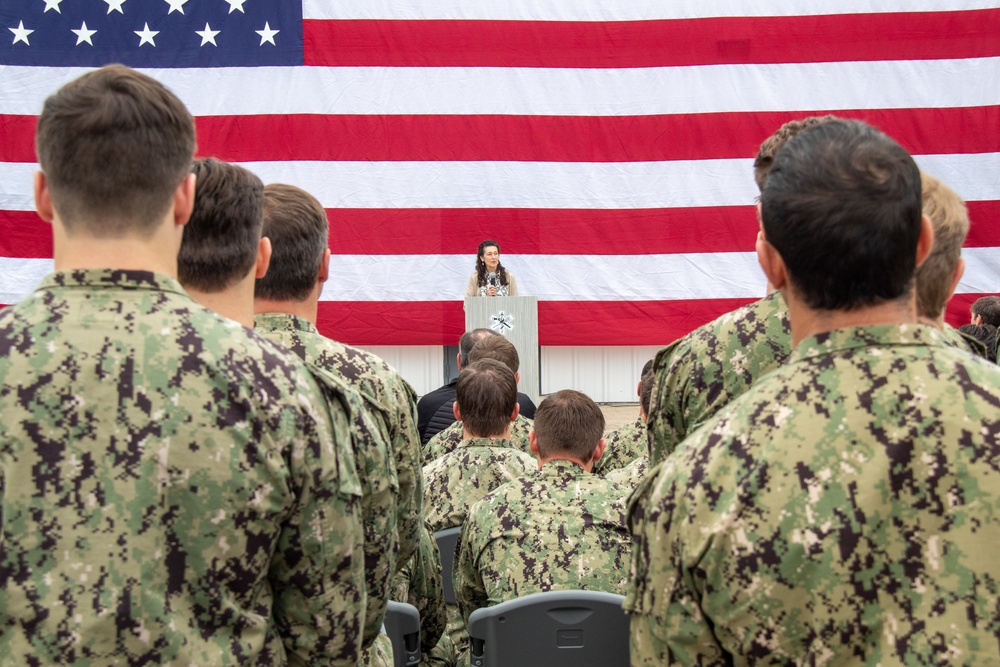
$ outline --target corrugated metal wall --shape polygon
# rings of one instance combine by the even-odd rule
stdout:
[[[585,393],[598,403],[637,403],[636,388],[642,366],[659,350],[659,346],[617,347],[543,347],[540,352],[541,394],[546,395],[562,389],[576,389]],[[420,396],[444,384],[444,348],[435,346],[366,346],[368,350],[380,356],[400,372]]]

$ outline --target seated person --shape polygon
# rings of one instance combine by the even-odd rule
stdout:
[[[645,476],[649,468],[649,459],[648,452],[645,452],[624,467],[612,470],[605,475],[606,479],[622,487],[626,498],[639,484]],[[640,393],[640,418],[644,425],[647,418],[651,402],[651,397],[655,376],[651,369],[643,375],[639,385]]]
[[[482,337],[472,348],[469,353],[469,363],[487,358],[498,361],[512,370],[516,381],[520,380],[519,367],[519,355],[515,346],[505,338],[499,335]],[[453,450],[463,438],[463,426],[460,419],[433,437],[424,448],[424,460],[428,463]],[[519,449],[530,456],[529,433],[532,427],[532,421],[519,413],[512,425],[509,440],[515,448]]]
[[[477,609],[538,592],[582,589],[624,594],[631,543],[625,524],[625,502],[617,486],[591,471],[605,450],[603,413],[591,399],[578,391],[563,390],[543,400],[538,408],[530,445],[538,460],[538,470],[488,494],[471,508],[462,531],[454,577],[457,600],[465,621]]]
[[[643,383],[647,375],[652,375],[653,362],[651,358],[644,366],[640,374],[640,379],[637,385],[637,395],[640,399],[640,407],[639,414],[636,420],[622,426],[607,436],[607,444],[604,454],[597,462],[594,467],[594,473],[604,475],[627,466],[638,458],[646,455],[648,450],[646,424],[646,417],[649,408],[648,403],[643,407],[642,400]],[[652,377],[649,381],[650,394],[652,385]]]
[[[441,387],[422,396],[417,404],[418,421],[417,426],[422,446],[426,444],[432,437],[455,422],[452,408],[455,398],[455,389],[457,378]],[[459,352],[456,356],[456,362],[459,372],[469,363],[469,354],[474,344],[486,336],[501,335],[488,328],[477,328],[462,335],[459,341]],[[518,401],[521,415],[529,419],[533,418],[536,405],[526,394],[518,392]],[[431,460],[425,459],[425,463]]]

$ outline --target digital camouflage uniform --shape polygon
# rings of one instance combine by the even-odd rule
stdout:
[[[301,362],[235,322],[220,317],[195,303],[174,279],[147,271],[79,270],[53,273],[26,300],[0,313],[0,663],[16,665],[353,665],[357,661],[364,610],[358,480],[349,449],[350,427],[341,398],[316,386]]]
[[[432,658],[434,648],[443,634],[446,624],[446,612],[443,597],[441,554],[437,544],[427,525],[422,528],[417,551],[403,566],[392,580],[392,600],[412,604],[420,613],[420,634],[422,657],[422,664],[435,664]]]
[[[398,548],[398,536],[396,525],[398,486],[394,459],[388,439],[388,410],[367,388],[359,383],[352,386],[339,370],[353,361],[341,354],[340,345],[297,323],[309,324],[307,320],[288,315],[274,315],[255,317],[255,330],[264,337],[292,352],[304,361],[318,382],[341,388],[352,396],[350,411],[354,426],[352,439],[356,466],[362,483],[362,521],[364,528],[365,581],[367,596],[367,609],[363,638],[365,663],[371,663],[367,650],[377,638],[383,624],[391,577],[395,571]]]
[[[728,313],[686,335],[660,351],[656,356],[653,370],[655,374],[647,423],[650,463],[656,465],[671,453],[681,441],[722,407],[747,390],[758,379],[784,362],[791,350],[790,327],[785,302],[778,291],[769,296]]]
[[[612,471],[625,467],[641,456],[645,456],[648,452],[646,423],[641,416],[634,421],[624,425],[606,437],[606,447],[602,456],[594,465],[594,472],[601,475],[605,475]]]
[[[998,661],[1000,565],[995,553],[1000,538],[1000,368],[949,346],[936,328],[913,324],[841,329],[802,340],[787,365],[769,375],[686,440],[634,494],[630,511],[634,538],[631,586],[624,606],[632,615],[632,665],[783,664],[864,665],[996,665]]]
[[[470,507],[488,493],[502,485],[537,470],[537,460],[514,448],[508,440],[497,438],[472,438],[461,441],[456,449],[424,466],[424,505],[428,527],[434,532],[464,524]],[[447,608],[448,621],[446,633],[449,641],[457,652],[461,652],[467,643],[464,624],[457,606],[449,604]]]
[[[604,476],[607,480],[620,486],[624,489],[626,498],[637,487],[649,471],[648,457],[643,455],[633,461],[625,467],[613,470]]]
[[[425,465],[455,450],[463,439],[464,427],[462,421],[457,421],[450,426],[432,437],[424,447],[424,459]],[[530,450],[529,434],[533,427],[533,421],[519,414],[511,424],[510,440],[511,446],[525,453],[534,458]]]
[[[989,360],[989,356],[986,345],[981,341],[970,335],[964,333],[956,329],[945,323],[943,328],[943,332],[946,339],[952,346],[970,352],[975,355]]]
[[[625,500],[618,486],[567,461],[556,460],[545,463],[540,470],[498,488],[473,506],[463,527],[454,576],[454,584],[459,607],[466,622],[473,611],[522,596],[545,591],[581,589],[624,594],[631,542],[625,523]]]

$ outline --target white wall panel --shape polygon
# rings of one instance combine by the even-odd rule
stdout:
[[[443,347],[437,346],[358,346],[381,357],[401,374],[410,384],[420,397],[444,384],[443,373]]]

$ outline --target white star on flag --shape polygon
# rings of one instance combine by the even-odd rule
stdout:
[[[44,0],[45,6],[43,13],[44,13],[52,9],[61,14],[61,10],[59,6],[63,0]]]
[[[73,33],[77,35],[78,39],[77,40],[76,45],[80,45],[81,43],[85,42],[93,46],[91,38],[97,31],[88,29],[85,20],[79,29],[72,30]]]
[[[144,23],[144,29],[141,31],[133,31],[141,38],[140,41],[139,46],[148,43],[155,47],[154,37],[160,32],[149,30],[148,23]]]
[[[211,29],[209,24],[207,22],[203,31],[195,31],[202,39],[200,46],[203,46],[210,42],[213,45],[218,46],[215,40],[216,35],[220,34],[221,31]]]
[[[165,0],[170,7],[168,11],[168,15],[174,11],[178,11],[182,14],[184,14],[183,5],[189,1],[187,0]]]
[[[229,14],[236,10],[238,10],[243,13],[246,11],[243,8],[243,4],[248,0],[224,0],[230,5]]]
[[[16,44],[17,42],[21,41],[30,46],[28,39],[28,36],[35,31],[32,29],[25,29],[23,25],[23,21],[19,21],[19,26],[16,28],[8,28],[15,35],[12,44]]]
[[[261,36],[260,47],[266,42],[270,42],[272,45],[276,45],[273,37],[281,30],[271,30],[268,22],[265,22],[264,30],[254,31]]]
[[[120,13],[124,14],[122,6],[126,0],[104,0],[109,7],[107,13],[108,15],[113,11],[117,11]]]

